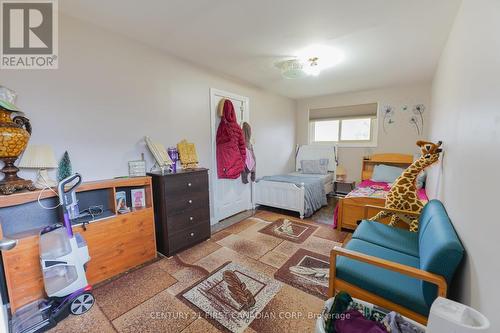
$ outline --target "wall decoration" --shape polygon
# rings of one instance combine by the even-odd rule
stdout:
[[[413,114],[410,118],[409,122],[414,126],[416,131],[419,136],[423,133],[424,121],[423,114],[425,110],[425,106],[422,104],[418,104],[414,106],[412,110]]]
[[[132,177],[137,177],[146,176],[146,163],[144,159],[140,160],[130,161],[128,162],[129,172],[129,176]],[[142,158],[144,158],[144,156],[142,153]]]
[[[59,163],[58,168],[57,177],[58,181],[60,181],[72,175],[72,166],[71,161],[69,155],[67,151],[66,150],[62,158]]]
[[[391,105],[387,105],[383,107],[383,127],[384,133],[388,134],[387,133],[387,127],[385,126],[395,123],[395,122],[393,119],[394,114],[394,110]]]

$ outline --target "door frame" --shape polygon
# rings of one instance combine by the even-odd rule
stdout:
[[[210,88],[210,111],[211,133],[211,162],[212,167],[210,173],[210,183],[212,190],[210,193],[211,202],[213,202],[213,207],[210,219],[212,225],[218,222],[215,215],[216,195],[217,187],[215,184],[217,177],[216,144],[216,136],[217,130],[216,125],[217,109],[217,105],[214,104],[216,97],[220,97],[242,101],[245,105],[246,114],[246,118],[249,122],[250,116],[250,110],[249,97],[240,95],[215,88]],[[251,210],[253,198],[251,186],[250,187],[250,208]]]

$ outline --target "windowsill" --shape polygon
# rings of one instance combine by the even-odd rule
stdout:
[[[378,146],[377,143],[373,142],[362,142],[358,143],[352,142],[310,142],[310,144],[321,145],[334,145],[340,148],[375,148]]]

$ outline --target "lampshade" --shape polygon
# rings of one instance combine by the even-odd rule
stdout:
[[[23,155],[19,164],[19,168],[32,168],[36,169],[57,168],[57,163],[55,157],[54,152],[51,146],[47,145],[29,145],[26,149]]]
[[[338,165],[336,169],[336,174],[340,176],[345,176],[347,174],[346,170],[342,165]]]

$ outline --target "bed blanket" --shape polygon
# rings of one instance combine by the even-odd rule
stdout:
[[[323,182],[321,178],[316,178],[294,175],[275,175],[273,176],[266,176],[260,179],[267,181],[273,181],[278,182],[291,183],[300,186],[304,184],[305,191],[304,210],[304,215],[309,218],[314,212],[322,207],[327,205],[326,193],[325,192]]]
[[[385,182],[375,182],[371,180],[363,180],[354,190],[347,194],[346,198],[359,197],[369,197],[374,198],[385,199],[390,190],[392,184]],[[429,200],[426,194],[425,188],[417,189],[417,195],[421,202],[425,205]],[[338,215],[338,203],[334,212],[333,225],[331,226],[335,229],[337,227]]]

